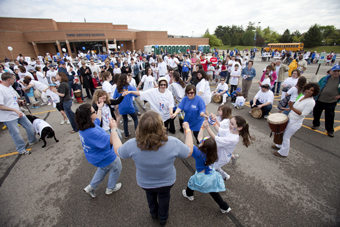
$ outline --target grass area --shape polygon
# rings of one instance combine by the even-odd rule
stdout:
[[[307,51],[318,51],[316,52],[321,53],[324,49],[326,53],[331,53],[329,52],[333,51],[337,53],[340,53],[340,46],[316,46],[318,47],[308,48],[303,48]]]
[[[210,47],[213,48],[218,48],[220,50],[225,50],[229,49],[230,50],[234,50],[234,48],[235,48],[241,51],[247,49],[250,51],[251,48],[254,48],[254,46],[237,46],[223,45],[225,46],[215,47]]]
[[[337,53],[340,53],[340,46],[318,46],[316,47],[308,48],[304,48],[306,52],[307,51],[318,51],[316,52],[321,53],[324,49],[326,52],[327,53],[331,53],[329,52],[333,51]],[[218,48],[220,50],[228,50],[226,49],[233,50],[235,48],[242,51],[243,50],[248,49],[250,51],[251,48],[254,48],[254,46],[236,46],[224,45],[226,46],[214,47],[211,48]],[[262,48],[260,47],[256,47],[260,49]]]

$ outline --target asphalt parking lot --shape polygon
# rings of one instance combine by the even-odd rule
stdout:
[[[339,147],[340,129],[340,105],[336,106],[335,121],[335,138],[327,137],[323,123],[317,131],[311,130],[313,116],[309,116],[304,120],[302,128],[292,137],[290,153],[287,158],[280,158],[272,155],[272,138],[269,138],[270,129],[265,119],[253,119],[249,113],[250,108],[248,103],[242,110],[233,109],[233,115],[240,115],[246,118],[250,126],[250,134],[256,138],[252,145],[246,149],[240,142],[234,151],[241,156],[236,165],[227,165],[222,168],[232,176],[226,183],[227,191],[220,194],[232,208],[231,213],[223,214],[209,195],[196,192],[194,201],[187,200],[181,194],[194,170],[195,166],[194,158],[176,159],[177,180],[171,191],[170,214],[167,226],[340,226],[340,151]],[[71,125],[60,125],[61,115],[50,106],[44,106],[31,112],[49,122],[56,132],[59,143],[49,138],[46,148],[41,148],[42,142],[32,145],[32,155],[20,156],[15,153],[15,146],[7,130],[0,130],[0,226],[158,226],[149,215],[145,193],[136,183],[136,169],[133,160],[122,160],[123,169],[119,182],[122,182],[122,189],[110,196],[105,195],[107,176],[97,190],[97,198],[93,199],[82,190],[90,181],[96,169],[85,160],[78,134],[70,134]],[[251,89],[249,98],[253,97],[258,90],[256,82],[260,79],[262,70],[269,63],[256,61],[254,65],[257,75]],[[317,65],[309,65],[305,74],[308,80],[315,73]],[[211,102],[208,106],[209,113],[216,113],[219,104]],[[329,67],[322,65],[319,72],[320,78],[325,74]],[[184,140],[183,134],[177,130],[175,137]],[[129,130],[133,133],[133,123],[129,122]],[[20,131],[26,141],[28,140],[22,128]],[[80,104],[73,104],[74,111]],[[280,98],[275,97],[275,106]],[[177,129],[179,129],[178,120],[175,120]],[[278,112],[273,108],[272,113]],[[147,110],[151,109],[147,104]]]

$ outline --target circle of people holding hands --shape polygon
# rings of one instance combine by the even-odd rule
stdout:
[[[224,182],[231,177],[221,168],[228,163],[236,164],[239,155],[233,153],[240,139],[247,148],[254,139],[249,132],[249,123],[241,116],[233,116],[231,107],[225,104],[230,96],[235,108],[241,109],[248,98],[248,93],[256,72],[253,66],[254,62],[246,57],[242,58],[239,53],[234,56],[213,55],[209,60],[204,53],[200,54],[193,53],[190,57],[186,55],[147,55],[127,52],[124,56],[102,59],[104,64],[100,67],[96,62],[99,56],[81,59],[75,68],[69,57],[59,61],[57,70],[53,64],[46,66],[42,64],[42,60],[36,60],[35,75],[27,72],[27,67],[20,65],[13,68],[14,72],[2,72],[0,90],[0,119],[8,128],[19,153],[24,154],[30,153],[19,133],[18,122],[26,129],[30,145],[36,142],[32,126],[22,112],[29,102],[32,108],[39,108],[39,99],[43,105],[53,105],[62,115],[62,124],[70,124],[72,128],[71,133],[79,132],[80,139],[87,161],[98,168],[91,181],[83,190],[92,197],[96,197],[95,190],[108,173],[109,177],[105,193],[109,195],[123,187],[118,181],[122,168],[121,159],[133,158],[137,169],[137,184],[145,191],[152,219],[157,220],[164,226],[168,218],[169,212],[170,191],[176,180],[175,157],[186,158],[192,156],[196,162],[196,173],[190,177],[182,195],[190,201],[194,200],[194,191],[210,194],[219,207],[222,213],[228,213],[231,209],[218,192],[226,191]],[[284,135],[282,144],[273,144],[274,155],[281,157],[288,157],[291,137],[302,125],[303,119],[313,111],[314,116],[313,129],[317,129],[320,125],[321,112],[325,109],[326,119],[325,125],[329,136],[333,136],[334,112],[336,104],[340,99],[339,65],[334,65],[327,76],[323,77],[318,83],[308,83],[298,69],[291,71],[291,77],[284,80],[284,75],[289,69],[278,60],[265,68],[259,83],[259,90],[250,102],[251,108],[258,108],[267,119],[273,104],[275,88],[277,93],[282,89],[281,100],[276,108],[290,117]],[[81,88],[85,88],[87,97],[93,102],[80,105],[74,113],[71,108],[74,98],[81,104],[84,99]],[[207,111],[207,106],[213,98],[223,102],[218,108],[216,115]],[[178,118],[180,130],[185,136],[184,142],[167,134],[176,132],[174,120]],[[135,129],[135,137],[122,144],[122,133],[128,140],[131,136],[128,126],[128,122],[133,120]],[[143,102],[143,109],[150,105],[151,110],[146,112],[138,119],[141,114],[135,100],[138,96]],[[217,88],[211,93],[210,89],[211,84],[217,84]],[[203,136],[204,131],[208,133],[208,137]],[[124,130],[118,129],[122,123]],[[21,100],[20,94],[26,100]]]

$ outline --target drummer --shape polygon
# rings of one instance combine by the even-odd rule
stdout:
[[[290,139],[295,132],[301,128],[304,119],[313,109],[315,105],[315,101],[313,97],[318,96],[320,89],[318,83],[308,83],[304,88],[304,94],[306,95],[300,97],[295,103],[289,101],[289,106],[291,110],[288,116],[289,120],[288,124],[284,132],[283,138],[282,145],[274,144],[271,148],[278,149],[273,154],[279,157],[284,157],[288,156],[289,152],[290,144]]]
[[[222,104],[220,105],[224,105],[226,101],[226,99],[230,96],[228,92],[228,84],[225,83],[225,78],[221,77],[220,82],[217,86],[217,87],[214,92],[213,90],[212,96],[221,96],[223,97]]]
[[[272,91],[271,92],[270,87],[268,84],[265,84],[261,85],[261,90],[258,91],[253,100],[250,100],[250,105],[252,109],[255,107],[259,108],[263,111],[263,115],[265,119],[268,118],[269,112],[271,111],[274,99],[274,95]],[[248,112],[251,113],[251,112],[252,111]]]

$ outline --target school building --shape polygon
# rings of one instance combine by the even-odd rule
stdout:
[[[190,50],[198,50],[201,46],[205,46],[209,45],[209,38],[177,38],[174,36],[168,35],[167,31],[145,31],[128,28],[128,25],[115,25],[111,23],[63,22],[57,22],[51,19],[18,18],[0,17],[0,44],[1,48],[0,57],[0,61],[4,60],[5,56],[11,60],[21,54],[24,56],[35,57],[39,55],[45,56],[47,52],[51,54],[62,53],[63,48],[70,55],[74,56],[80,50],[93,50],[97,52],[106,52],[109,47],[111,51],[115,48],[120,51],[133,50],[144,50],[144,46],[158,47],[154,52],[158,52],[162,46],[166,48],[172,45],[190,46]],[[12,52],[8,49],[9,45],[13,48]]]

